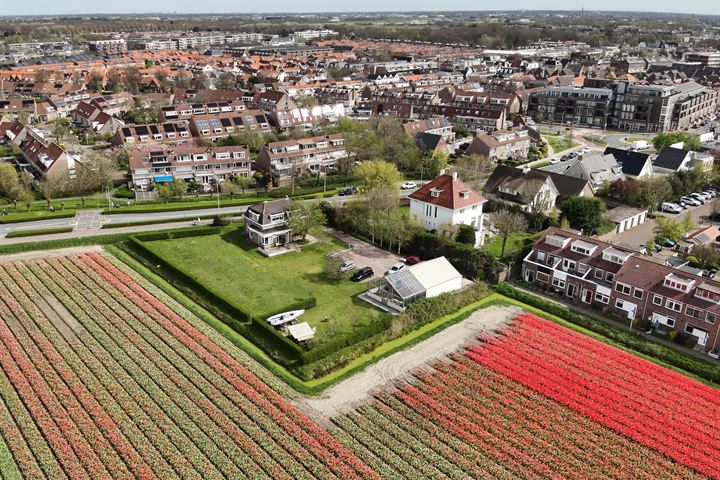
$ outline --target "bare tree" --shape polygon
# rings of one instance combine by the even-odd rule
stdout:
[[[504,256],[507,240],[512,235],[519,232],[527,230],[528,224],[525,216],[518,212],[514,212],[504,207],[491,215],[491,220],[494,227],[503,240],[501,250],[501,257]]]
[[[471,155],[461,157],[456,163],[461,178],[470,182],[477,183],[485,173],[488,173],[494,163],[486,156],[473,154]]]

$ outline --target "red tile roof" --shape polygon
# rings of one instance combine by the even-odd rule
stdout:
[[[442,207],[455,210],[483,202],[486,200],[483,196],[476,192],[460,180],[449,174],[442,174],[421,188],[409,195],[409,198]],[[437,196],[432,196],[432,191],[440,191]],[[463,192],[467,192],[467,198],[463,197]]]

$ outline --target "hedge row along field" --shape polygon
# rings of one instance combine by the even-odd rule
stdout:
[[[503,333],[483,338],[484,343],[452,358],[451,363],[438,363],[433,373],[416,373],[414,381],[398,386],[396,393],[379,393],[374,403],[335,419],[334,435],[386,478],[499,478],[504,479],[591,478],[673,479],[720,478],[720,399],[715,389],[525,312]]]
[[[274,382],[243,354],[213,333],[198,319],[145,289],[111,258],[96,254],[0,264],[0,432],[11,455],[0,453],[4,474],[15,469],[28,478],[191,478],[200,479],[247,478],[379,478],[376,474],[347,448],[293,407],[280,391],[268,386]]]

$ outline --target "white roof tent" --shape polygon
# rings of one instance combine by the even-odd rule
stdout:
[[[400,306],[405,307],[417,299],[434,297],[442,293],[459,290],[462,286],[462,276],[450,263],[445,257],[440,257],[417,264],[385,277],[386,283],[375,292],[379,296],[387,303],[394,303]]]
[[[304,341],[310,339],[314,337],[315,331],[306,321],[302,323],[288,326],[288,331],[291,337],[298,341]]]

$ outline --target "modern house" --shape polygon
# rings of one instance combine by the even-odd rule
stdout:
[[[434,230],[444,225],[458,225],[463,224],[473,226],[476,232],[476,245],[482,245],[484,237],[483,228],[483,206],[485,198],[457,178],[457,172],[452,174],[442,174],[430,182],[409,195],[410,203],[410,217],[419,222],[428,230]]]
[[[653,168],[656,173],[667,174],[671,174],[689,170],[699,164],[704,171],[711,171],[714,161],[714,156],[687,150],[673,146],[669,146],[662,149],[653,161]]]
[[[661,331],[676,330],[694,336],[699,346],[708,351],[718,348],[717,342],[720,311],[720,283],[692,273],[651,261],[634,250],[555,228],[549,228],[523,260],[522,277],[524,281],[559,294],[573,301],[625,318],[628,324],[645,328],[653,326]]]
[[[284,250],[277,250],[277,247],[281,247],[286,244],[292,242],[293,235],[288,226],[291,202],[288,198],[271,201],[267,201],[250,206],[246,211],[244,216],[245,222],[245,231],[250,241],[259,247],[260,251],[270,256],[275,252],[283,254]]]
[[[373,303],[378,302],[391,311],[398,312],[402,311],[413,302],[422,298],[431,298],[444,293],[457,291],[462,288],[462,276],[450,263],[445,257],[439,257],[403,269],[397,272],[384,277],[382,285],[370,289],[364,295]]]

